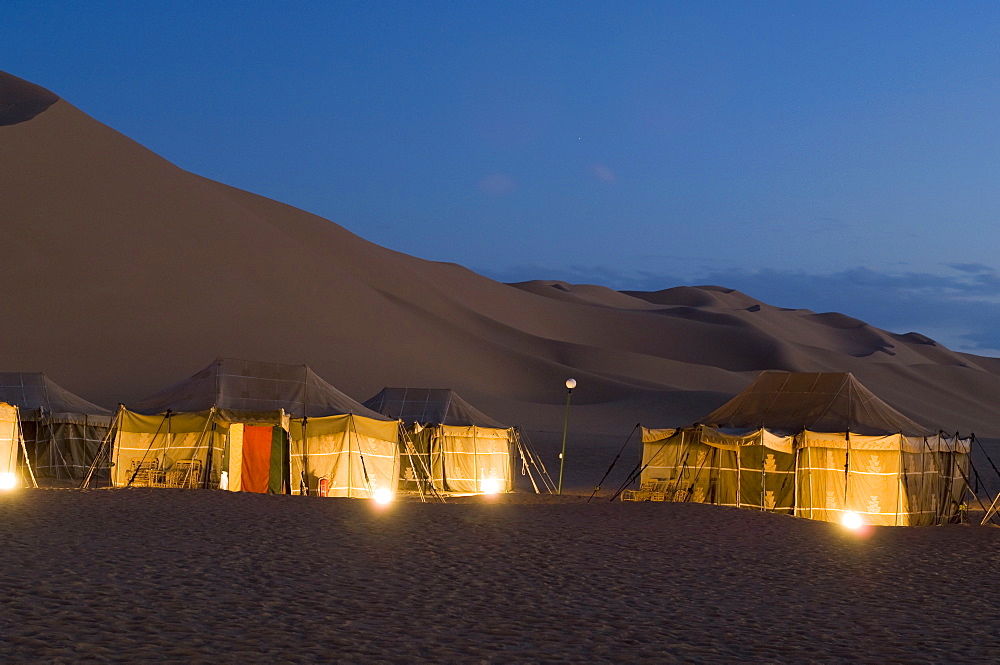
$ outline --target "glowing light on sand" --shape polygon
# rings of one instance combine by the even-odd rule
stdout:
[[[391,490],[384,488],[374,490],[373,497],[374,501],[379,504],[387,504],[393,500],[393,494]]]
[[[495,494],[501,492],[501,484],[499,480],[495,479],[486,479],[481,481],[481,491],[485,494]]]
[[[15,488],[17,483],[15,473],[0,473],[0,490],[9,490]]]
[[[857,529],[863,526],[863,521],[861,516],[855,512],[846,512],[842,519],[842,525],[849,529]]]

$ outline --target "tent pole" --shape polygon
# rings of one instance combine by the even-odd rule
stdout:
[[[922,449],[920,457],[921,463],[920,486],[918,496],[918,504],[921,515],[921,522],[923,518],[922,515],[926,512],[927,504],[927,490],[926,463],[927,453]],[[924,447],[927,447],[927,437],[923,435],[922,440]]]
[[[766,479],[765,448],[763,445],[763,428],[761,428],[758,435],[761,452],[761,476],[760,499],[760,507],[761,511],[766,511],[766,494],[765,490],[766,486]]]
[[[962,499],[958,501],[960,505],[963,499],[964,500],[966,493],[971,493],[976,500],[980,507],[986,510],[986,507],[976,494],[972,492],[968,476],[962,469],[960,465],[956,464],[955,468],[958,470],[965,484],[962,494]]]
[[[140,464],[137,466],[125,487],[131,487],[141,468],[141,466],[156,440],[156,437],[159,433],[164,423],[167,422],[171,414],[171,410],[168,409],[161,420],[161,422],[151,438],[150,443],[140,460]],[[169,423],[168,425],[168,431],[169,429]]]
[[[529,461],[529,465],[533,465],[547,491],[551,494],[555,493],[556,487],[547,470],[542,459],[534,448],[533,444],[530,439],[519,425],[515,432],[517,439]]]
[[[946,518],[950,523],[953,516],[953,511],[954,501],[953,497],[955,472],[957,464],[956,456],[954,450],[957,445],[959,434],[960,433],[956,432],[953,441],[952,450],[948,453],[949,465],[948,481],[947,488],[948,514]]]
[[[20,409],[16,409],[15,413],[17,434],[20,442],[20,446],[24,460],[25,467],[27,468],[32,485],[33,488],[37,488],[38,486],[28,455],[21,425],[20,414]]]
[[[411,469],[414,475],[418,492],[421,502],[426,502],[425,494],[422,481],[418,475],[418,471],[414,459],[414,448],[411,441],[404,436],[403,439],[403,447]],[[404,434],[401,420],[397,427],[397,436]]]
[[[194,448],[193,459],[197,458],[210,425],[214,428],[215,425],[214,418],[217,406],[214,406],[210,409],[208,418],[201,432]],[[205,469],[205,477],[201,484],[203,488],[207,488],[212,468],[212,460],[213,452],[211,444],[209,444],[206,460]],[[189,465],[181,484],[186,486],[191,474],[191,468]]]
[[[108,430],[99,447],[85,477],[77,489],[83,489],[88,487],[93,475],[98,467],[102,455],[107,451],[109,464],[109,482],[113,486],[111,475],[110,443],[112,436],[115,432],[115,428],[124,407],[123,404],[119,403]]]
[[[983,445],[976,437],[973,432],[970,436],[973,442],[978,443],[986,458],[989,463],[999,478],[1000,478],[1000,471],[994,463],[989,454]]]
[[[442,503],[446,502],[444,496],[439,493],[433,482],[433,472],[430,465],[431,463],[430,459],[425,460],[421,454],[417,450],[412,436],[404,431],[402,422],[401,420],[399,425],[400,429],[413,452],[420,464],[423,472],[423,477],[417,479],[418,488],[421,488],[426,482],[427,491],[437,498]],[[430,448],[428,445],[428,457],[430,454]],[[415,477],[418,469],[414,469]]]
[[[742,508],[741,478],[742,454],[742,446],[737,446],[736,455],[736,500],[737,508]]]
[[[473,429],[474,479],[475,492],[479,493],[481,490],[481,484],[478,449],[478,429],[474,424]]]
[[[900,518],[903,506],[903,488],[906,476],[905,473],[905,468],[903,448],[904,436],[900,430],[899,437],[899,470],[897,473],[897,504],[895,513],[895,526],[899,526]]]
[[[609,500],[613,502],[625,489],[629,485],[637,478],[641,476],[642,471],[646,469],[652,461],[668,444],[670,437],[664,440],[664,442],[650,458],[650,461],[643,464],[642,458],[640,460],[624,482]],[[678,430],[675,435],[679,433],[682,439],[682,446],[686,433],[684,430]],[[678,477],[678,484],[680,479]]]
[[[792,475],[793,481],[793,496],[792,515],[795,516],[799,511],[799,471],[800,449],[796,444],[793,436],[793,444],[794,448],[793,457],[793,471]]]
[[[605,473],[595,487],[591,495],[587,500],[588,504],[600,489],[602,484],[616,464],[635,431],[640,427],[640,423],[637,423],[633,429],[626,438],[621,448],[619,449],[618,453]]]
[[[371,482],[360,446],[360,438],[357,432],[353,416],[351,416],[351,429],[358,440],[359,458],[364,476],[366,487],[368,492],[369,498],[374,498],[374,493]]]
[[[845,433],[846,450],[845,459],[845,475],[844,498],[843,510],[841,511],[846,513],[849,509],[849,498],[850,464],[851,450],[850,429],[848,427]]]
[[[707,444],[703,444],[709,449],[705,451],[705,458],[696,471],[691,483],[689,487],[688,496],[686,497],[684,502],[688,502],[694,493],[694,489],[698,481],[703,470],[708,463],[711,456],[717,449]]]
[[[929,443],[925,440],[931,459],[934,463],[936,477],[933,487],[934,491],[932,496],[936,498],[934,508],[935,518],[935,525],[940,525],[941,521],[942,491],[941,465],[939,459],[941,443],[941,435],[943,432],[939,430],[937,437],[937,451],[932,450]]]
[[[513,430],[513,435],[517,449],[522,465],[522,472],[528,476],[535,493],[540,495],[540,492],[531,470],[525,451],[522,445],[516,429]]]

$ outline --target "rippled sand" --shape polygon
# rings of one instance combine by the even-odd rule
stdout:
[[[4,583],[0,601],[0,661],[12,663],[145,662],[190,663],[289,663],[832,662],[988,662],[997,659],[1000,616],[997,598],[999,528],[987,527],[880,528],[859,536],[834,525],[747,511],[688,504],[642,504],[517,495],[490,502],[477,497],[438,504],[399,502],[381,510],[366,501],[173,490],[25,490],[0,497],[0,553]]]

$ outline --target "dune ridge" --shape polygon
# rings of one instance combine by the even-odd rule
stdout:
[[[640,420],[656,426],[681,426],[718,406],[763,370],[848,371],[906,415],[927,425],[1000,436],[994,395],[1000,393],[1000,360],[952,352],[919,333],[892,334],[841,314],[775,307],[723,286],[676,287],[654,292],[617,292],[605,287],[539,280],[512,284],[497,283],[458,265],[427,261],[377,246],[324,218],[184,171],[45,90],[0,73],[0,109],[19,109],[16,124],[0,119],[0,141],[7,157],[0,164],[0,190],[17,194],[3,199],[3,230],[12,255],[0,265],[1,305],[8,318],[0,348],[0,367],[5,371],[44,371],[72,391],[105,406],[138,400],[193,373],[217,355],[307,365],[354,399],[365,400],[387,384],[454,388],[493,417],[544,431],[560,426],[565,377],[576,377],[574,424],[581,432],[619,434]]]

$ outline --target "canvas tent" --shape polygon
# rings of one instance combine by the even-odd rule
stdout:
[[[233,491],[283,493],[370,498],[380,491],[395,493],[397,485],[399,423],[368,409],[333,387],[304,365],[286,365],[221,358],[197,374],[120,412],[112,456],[113,486],[219,487]]]
[[[37,486],[30,464],[27,459],[19,421],[19,414],[17,406],[0,401],[0,489],[9,489],[26,485]]]
[[[42,373],[0,372],[0,400],[17,406],[27,453],[35,474],[42,479],[79,481],[84,477],[94,460],[110,427],[111,412],[80,397],[63,388]],[[101,472],[107,473],[106,466]]]
[[[451,389],[386,388],[364,403],[366,407],[403,422],[412,448],[412,454],[403,454],[401,461],[401,489],[418,492],[424,482],[438,492],[466,493],[505,492],[513,490],[513,462],[517,449],[517,430],[512,427],[507,427],[478,410]]]
[[[643,428],[643,455],[640,489],[622,494],[623,498],[691,501],[772,511],[826,521],[841,521],[848,512],[860,515],[862,520],[873,525],[907,525],[936,524],[956,517],[967,488],[969,440],[929,430],[901,414],[865,388],[850,373],[806,373],[764,372],[745,390],[692,427],[662,430]]]

